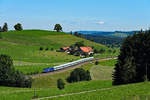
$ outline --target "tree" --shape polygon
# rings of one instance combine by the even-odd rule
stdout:
[[[70,35],[72,35],[73,34],[71,30]]]
[[[96,49],[94,49],[94,53],[98,53],[98,50]]]
[[[74,32],[74,35],[77,36],[78,36],[78,32]]]
[[[0,39],[2,39],[2,33],[1,35],[2,29],[0,26]]]
[[[54,30],[56,30],[58,32],[62,31],[62,28],[60,24],[56,24],[54,28]]]
[[[119,55],[117,64],[115,66],[115,70],[113,74],[113,84],[116,85],[132,83],[141,82],[145,81],[145,79],[148,80],[150,79],[150,58],[149,60],[150,54],[150,30],[146,31],[142,31],[138,32],[138,34],[135,33],[133,36],[128,36],[124,41],[120,49],[120,55]]]
[[[60,90],[65,88],[65,84],[63,80],[62,79],[58,79],[57,82],[57,86]]]
[[[8,31],[8,27],[7,23],[4,23],[4,25],[2,29],[3,32],[7,32]]]
[[[16,31],[20,31],[23,30],[22,25],[19,23],[17,23],[14,27]]]
[[[113,52],[115,55],[116,51],[116,50],[114,50]]]
[[[40,47],[40,51],[41,51],[45,48],[42,47]]]
[[[0,32],[2,32],[2,29],[0,25]]]
[[[97,61],[96,60],[95,65],[98,65],[99,63],[99,61]]]
[[[105,52],[105,48],[104,50],[103,48],[99,50],[99,54],[100,52],[101,54]]]
[[[9,56],[5,55],[0,55],[0,85],[3,86],[7,86],[22,87],[30,87],[31,89],[32,82],[32,78],[28,77],[27,77],[23,74],[15,70],[13,66],[13,62],[11,58]]]
[[[77,68],[71,72],[69,78],[68,76],[67,80],[69,83],[81,81],[87,81],[91,80],[90,72],[88,71],[86,71],[82,68]]]
[[[107,51],[110,53],[112,53],[112,50],[110,49]]]
[[[79,47],[84,46],[84,41],[79,41],[81,42],[77,42],[76,41],[75,46]]]

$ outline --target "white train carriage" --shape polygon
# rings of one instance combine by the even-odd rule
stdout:
[[[54,70],[58,70],[62,69],[76,65],[84,62],[94,60],[94,57],[88,57],[90,58],[86,58],[75,61],[61,65],[57,66],[54,67]]]

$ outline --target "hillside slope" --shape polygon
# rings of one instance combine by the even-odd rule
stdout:
[[[50,66],[58,65],[64,63],[72,61],[79,59],[79,57],[74,56],[66,54],[66,53],[57,52],[55,51],[64,46],[69,46],[77,42],[84,41],[84,44],[87,46],[93,46],[98,49],[103,48],[108,49],[106,46],[96,43],[89,41],[85,39],[79,38],[72,35],[67,34],[63,32],[59,32],[40,30],[26,30],[22,31],[11,31],[2,33],[2,39],[0,39],[0,54],[6,54],[10,56],[11,56],[14,61],[14,66],[20,66],[16,68],[20,70],[22,69],[28,73],[29,72],[27,71],[32,72],[31,70],[35,70],[39,71],[35,68],[39,67],[37,68],[41,70],[44,68]],[[43,47],[44,49],[43,51],[39,51],[40,47]],[[44,50],[47,48],[49,48],[49,50]],[[47,65],[49,66],[44,66]],[[39,66],[40,64],[40,68]]]
[[[51,56],[54,60],[53,54],[58,54],[56,55],[61,57],[58,57],[61,58],[68,55],[66,55],[62,53],[60,54],[55,52],[56,49],[58,49],[63,46],[69,46],[79,41],[84,41],[84,43],[88,46],[93,46],[97,48],[105,48],[105,46],[83,39],[61,32],[54,32],[38,30],[27,30],[23,31],[9,31],[11,32],[2,33],[3,40],[0,40],[0,53],[3,54],[7,54],[11,56],[12,56],[13,59],[18,60],[30,62],[37,62],[41,63],[45,62],[47,63],[51,62]],[[48,51],[47,53],[46,51],[40,52],[39,49],[40,47],[49,48],[49,49],[53,48],[54,50],[53,52]],[[66,60],[64,60],[59,60],[56,62],[62,62]],[[78,58],[69,56],[70,60],[72,58]],[[41,59],[45,59],[43,60],[41,61]],[[58,58],[57,56],[57,60]],[[40,60],[38,60],[39,58]]]

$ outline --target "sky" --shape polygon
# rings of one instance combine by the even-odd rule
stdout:
[[[93,31],[127,31],[144,29],[148,29],[150,26],[150,0],[0,0],[0,26],[3,26],[4,22],[7,22],[10,30],[13,30],[13,26],[17,23],[21,23],[22,24],[24,29],[36,29],[53,30],[55,24],[61,24],[63,28],[63,31],[69,32],[70,31],[78,31],[82,30]]]

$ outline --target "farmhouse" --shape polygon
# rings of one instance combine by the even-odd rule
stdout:
[[[67,52],[69,54],[77,56],[86,57],[84,56],[89,56],[93,55],[93,49],[90,47],[63,47],[59,49],[61,50],[59,51],[63,52]]]
[[[89,55],[93,54],[93,49],[90,47],[80,47],[79,50],[81,53],[87,53]]]

